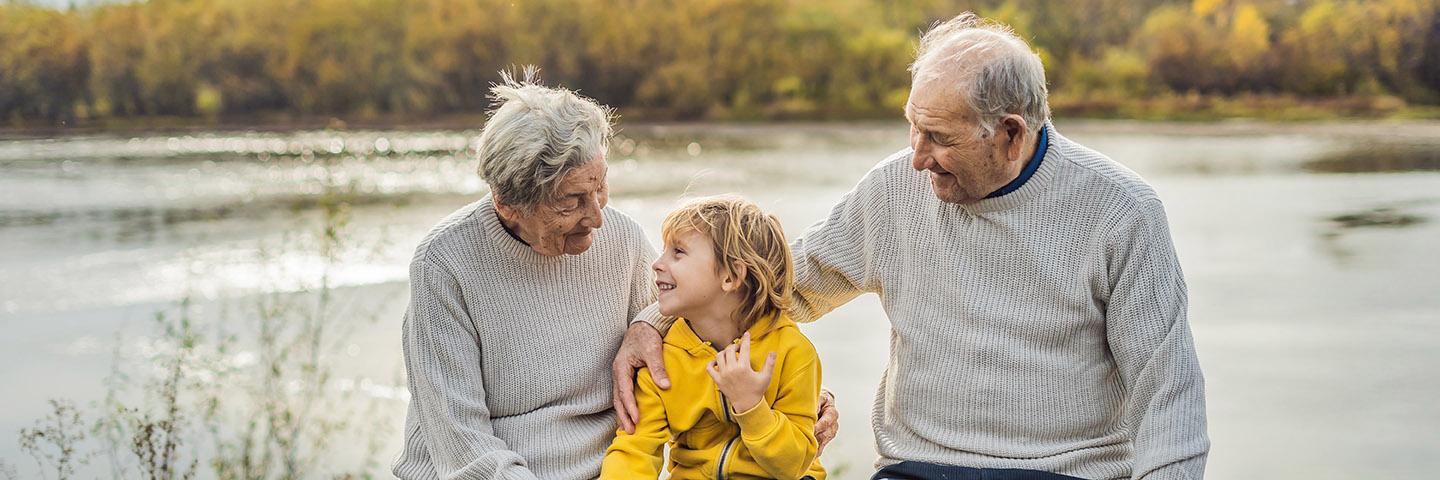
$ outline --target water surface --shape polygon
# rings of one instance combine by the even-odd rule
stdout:
[[[270,292],[303,292],[324,275],[349,313],[336,374],[361,398],[378,399],[385,411],[374,420],[398,426],[407,401],[400,377],[399,324],[406,297],[406,264],[420,236],[443,215],[485,194],[469,152],[476,131],[216,132],[0,139],[0,327],[0,382],[6,393],[0,418],[0,461],[33,469],[10,435],[45,414],[47,398],[99,399],[116,350],[141,360],[154,337],[152,314],[186,297],[213,314]],[[1165,202],[1190,289],[1190,320],[1206,377],[1212,450],[1208,469],[1212,478],[1425,478],[1440,466],[1440,410],[1433,403],[1440,390],[1440,271],[1440,126],[1432,123],[1284,125],[1233,123],[1206,125],[1060,121],[1060,132],[1125,164],[1152,181]],[[887,122],[854,124],[628,125],[611,150],[612,204],[637,219],[656,242],[660,217],[683,195],[740,192],[779,214],[793,236],[818,219],[875,163],[905,144],[905,125]],[[844,427],[823,459],[845,478],[865,478],[874,455],[868,411],[887,356],[888,324],[875,297],[865,296],[804,329],[821,351],[827,386],[839,396]],[[338,200],[351,204],[338,264],[323,256],[307,233],[318,227],[324,203]],[[398,432],[382,450],[382,465],[398,451]]]

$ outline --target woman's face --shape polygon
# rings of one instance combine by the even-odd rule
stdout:
[[[502,218],[511,229],[537,253],[548,256],[556,256],[564,254],[577,255],[586,251],[593,242],[593,231],[603,225],[603,209],[608,202],[608,191],[606,177],[608,166],[603,156],[568,171],[560,181],[553,195],[537,205],[531,213],[496,203]]]

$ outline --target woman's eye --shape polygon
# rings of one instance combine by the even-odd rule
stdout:
[[[577,199],[569,204],[561,207],[558,210],[559,213],[567,215],[573,213],[578,210],[581,202]]]

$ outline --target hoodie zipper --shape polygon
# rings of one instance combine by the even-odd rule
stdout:
[[[717,463],[717,471],[716,480],[724,480],[724,468],[729,452],[741,435],[737,432],[735,436],[728,440],[722,450]],[[722,406],[727,423],[735,423],[731,415],[728,400],[722,392],[721,394]]]
[[[740,439],[741,433],[737,429],[737,433],[727,441],[721,452],[717,461],[716,476],[716,480],[725,480],[724,469],[726,461],[730,452],[734,446],[735,442]],[[727,423],[734,424],[735,422],[731,415],[728,400],[723,392],[719,392],[717,387],[717,392],[721,399],[724,418]],[[709,341],[703,341],[704,344],[710,351],[719,352]]]

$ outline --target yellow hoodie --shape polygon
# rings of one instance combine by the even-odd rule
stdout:
[[[806,477],[824,480],[825,472],[817,460],[817,441],[813,433],[821,378],[820,361],[813,346],[789,317],[779,313],[767,334],[767,319],[760,319],[751,330],[751,365],[757,368],[765,363],[768,352],[777,352],[774,374],[761,403],[744,412],[735,412],[705,368],[716,356],[717,348],[699,338],[684,318],[676,320],[664,340],[664,358],[672,386],[668,391],[657,388],[646,369],[638,373],[636,397],[641,416],[633,435],[619,429],[603,460],[601,479],[657,479],[663,458],[662,446],[670,442],[670,479],[767,479],[794,480]]]

